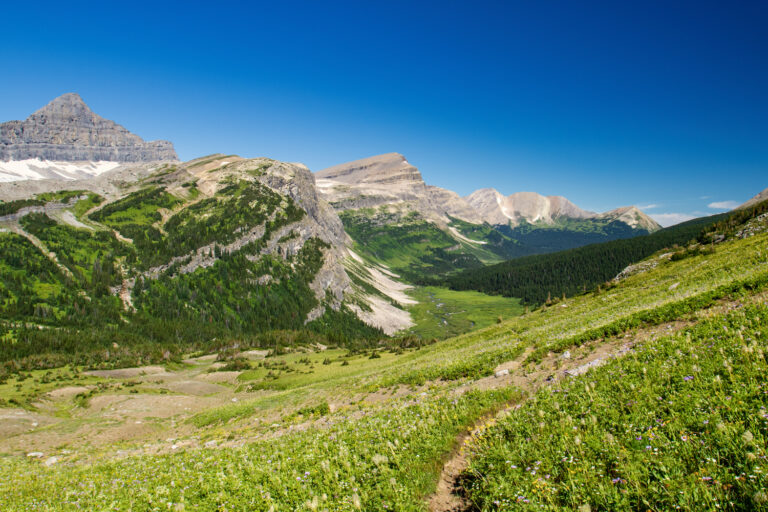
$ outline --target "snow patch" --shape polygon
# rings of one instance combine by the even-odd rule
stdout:
[[[472,240],[463,235],[454,227],[449,227],[449,231],[458,239],[467,243],[484,245],[488,243],[485,241]]]
[[[411,286],[397,281],[375,266],[365,264],[363,259],[353,251],[349,250],[350,256],[356,261],[364,264],[372,279],[372,285],[381,292],[403,305],[411,305],[419,303],[406,294],[405,291],[412,288]]]
[[[93,177],[112,170],[123,164],[119,162],[104,161],[90,162],[75,162],[53,161],[33,159],[0,162],[0,182],[8,182],[28,180],[59,179],[74,180]]]
[[[387,302],[383,299],[379,297],[370,295],[365,297],[372,311],[363,311],[360,307],[355,304],[350,304],[349,308],[355,312],[360,319],[369,325],[376,327],[381,328],[384,333],[390,335],[401,330],[406,329],[414,325],[409,312],[400,309]]]

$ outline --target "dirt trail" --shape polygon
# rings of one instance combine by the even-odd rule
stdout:
[[[495,371],[500,372],[507,370],[508,374],[487,377],[470,383],[457,389],[460,394],[471,389],[488,389],[513,386],[522,391],[525,397],[531,396],[543,387],[551,385],[564,378],[580,375],[613,359],[630,353],[635,345],[649,338],[668,334],[684,328],[693,322],[677,321],[639,330],[625,337],[594,341],[561,354],[553,354],[546,357],[539,364],[526,366],[522,364],[534,349],[530,347],[516,359],[499,365]],[[469,455],[466,450],[468,440],[489,423],[500,419],[520,407],[523,400],[509,404],[498,412],[483,417],[468,431],[457,438],[454,452],[449,460],[445,463],[435,492],[428,500],[430,512],[466,512],[472,506],[460,494],[460,476],[468,465]]]
[[[674,321],[635,330],[616,338],[595,340],[560,354],[551,354],[535,365],[525,365],[524,362],[532,351],[532,347],[515,359],[499,365],[494,372],[508,370],[508,374],[488,377],[469,383],[457,389],[459,393],[474,389],[488,389],[513,386],[521,390],[526,398],[545,386],[551,385],[562,379],[584,374],[593,368],[601,366],[614,358],[621,357],[632,352],[633,348],[647,340],[669,335],[694,324],[699,321],[740,307],[746,302],[757,302],[767,300],[768,292],[763,292],[741,300],[722,300],[715,306],[695,312],[694,318]],[[472,506],[461,495],[460,479],[462,472],[468,467],[467,441],[489,422],[498,420],[520,407],[523,400],[511,404],[496,413],[482,418],[468,431],[457,438],[454,452],[444,465],[436,491],[428,500],[429,512],[467,512]]]

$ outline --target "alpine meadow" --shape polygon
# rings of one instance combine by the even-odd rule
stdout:
[[[320,4],[300,1],[294,4],[160,4],[149,6],[8,6],[7,55],[0,107],[0,511],[421,512],[562,511],[768,511],[768,133],[766,4],[693,4],[506,3]]]

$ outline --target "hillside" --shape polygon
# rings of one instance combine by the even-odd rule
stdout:
[[[350,280],[344,266],[347,239],[337,215],[316,196],[312,174],[304,167],[268,160],[218,156],[177,165],[167,164],[109,198],[87,190],[63,191],[0,204],[0,245],[0,291],[3,335],[18,342],[2,345],[3,361],[21,360],[23,365],[58,364],[62,361],[96,362],[101,351],[117,343],[105,365],[123,364],[128,360],[158,361],[178,358],[182,351],[236,337],[256,346],[275,342],[268,332],[291,331],[278,337],[288,343],[305,331],[315,334],[317,343],[364,343],[381,335],[377,323],[371,328],[358,318],[373,310],[368,293]],[[402,311],[376,298],[375,308]],[[82,180],[77,185],[88,186],[90,182]]]
[[[690,221],[657,231],[652,234],[587,246],[551,254],[521,258],[473,270],[465,271],[441,280],[424,281],[435,284],[439,283],[456,290],[472,290],[518,298],[531,305],[541,304],[552,298],[576,295],[612,280],[629,265],[644,259],[662,249],[670,249],[666,259],[673,256],[673,246],[684,246],[701,235],[703,231],[716,228],[719,223],[734,214],[720,214]],[[751,210],[746,215],[753,215],[757,210]]]
[[[768,236],[763,220],[754,217],[706,252],[642,267],[608,290],[582,295],[450,340],[426,345],[410,340],[387,342],[359,353],[340,349],[260,352],[246,351],[232,342],[215,355],[189,354],[181,364],[89,373],[75,366],[46,371],[16,371],[5,378],[0,393],[5,401],[0,451],[0,490],[7,510],[98,508],[108,501],[112,510],[162,509],[301,510],[426,510],[544,508],[551,510],[642,508],[703,510],[717,508],[753,510],[764,508],[766,434],[762,395],[766,382],[765,300],[768,281]],[[750,237],[740,236],[751,222]]]

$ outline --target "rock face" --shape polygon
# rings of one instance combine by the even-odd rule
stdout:
[[[35,159],[72,162],[83,161],[139,162],[164,161],[174,161],[178,159],[172,144],[166,141],[156,141],[146,142],[120,125],[96,115],[75,92],[58,97],[23,121],[10,121],[0,125],[0,161]]]
[[[596,216],[595,218],[620,221],[636,229],[643,229],[649,232],[653,232],[660,229],[660,225],[636,207],[630,206],[615,209]]]

